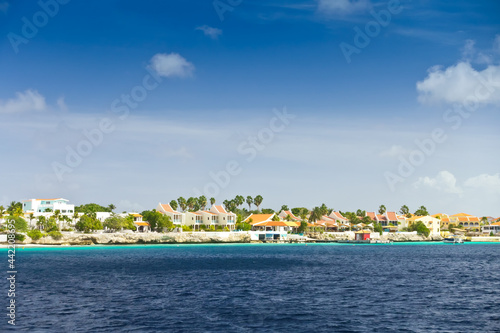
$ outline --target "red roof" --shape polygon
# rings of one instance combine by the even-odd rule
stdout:
[[[371,218],[372,220],[376,221],[376,214],[373,212],[367,212],[366,215],[367,216]]]
[[[398,220],[397,216],[395,212],[387,212],[387,214],[386,214],[389,220],[392,221],[396,221]]]

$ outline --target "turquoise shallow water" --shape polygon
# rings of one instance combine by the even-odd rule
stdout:
[[[18,330],[33,332],[159,332],[476,332],[494,332],[500,330],[500,296],[500,245],[493,243],[470,243],[455,245],[432,242],[428,243],[358,244],[232,244],[146,245],[32,248],[18,249],[16,259],[17,270]]]

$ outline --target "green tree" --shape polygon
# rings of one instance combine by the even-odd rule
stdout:
[[[428,237],[430,233],[430,230],[426,227],[424,223],[420,221],[417,221],[417,222],[410,225],[409,228],[410,231],[417,231],[417,234],[422,235],[423,235],[426,237]]]
[[[107,207],[110,212],[113,212],[114,209],[116,209],[116,206],[113,204],[109,204],[108,207]]]
[[[76,223],[75,228],[79,231],[85,232],[87,233],[92,231],[101,230],[103,229],[102,223],[93,216],[93,214],[84,215],[80,218],[79,222]]]
[[[188,207],[189,211],[193,211],[194,209],[194,207],[197,203],[197,199],[193,197],[189,197],[186,202]]]
[[[180,208],[181,208],[184,213],[185,211],[187,206],[187,202],[186,202],[185,198],[181,197],[180,196],[177,200],[178,203]]]
[[[31,230],[27,232],[27,234],[31,239],[36,240],[41,239],[43,235],[41,231],[36,229],[35,230]]]
[[[241,223],[236,223],[236,228],[237,230],[250,231],[252,228],[251,224],[243,222],[239,222]]]
[[[198,203],[200,207],[200,209],[205,210],[205,209],[207,205],[207,198],[203,195],[198,198]]]
[[[262,209],[261,213],[264,214],[273,214],[274,212],[274,210],[269,208],[266,208]]]
[[[88,203],[90,204],[85,204],[78,206],[75,207],[75,212],[87,214],[91,213],[102,212],[110,212],[112,211],[108,208],[110,207],[105,207],[95,203]]]
[[[27,221],[23,218],[19,216],[12,216],[7,219],[9,220],[13,220],[14,222],[15,231],[16,233],[23,232],[27,232],[29,229]]]
[[[41,215],[37,217],[37,219],[36,226],[37,226],[39,230],[43,230],[41,229],[45,226],[46,220],[47,219],[43,216]]]
[[[173,224],[170,218],[169,217],[158,212],[155,210],[151,210],[153,211],[145,211],[140,214],[144,217],[142,218],[149,223],[152,230],[160,232],[163,232],[165,228],[166,229],[171,229],[173,228]]]
[[[308,226],[308,223],[304,220],[302,220],[300,225],[297,231],[299,232],[297,233],[304,233],[306,230]]]
[[[60,222],[62,221],[62,218],[60,210],[55,210],[53,216],[56,221],[58,224],[58,229],[60,230],[62,229],[61,226]]]
[[[282,205],[280,211],[280,212],[283,211],[289,211],[289,207],[286,205]]]
[[[315,222],[319,220],[321,220],[322,216],[322,212],[320,207],[314,207],[309,218],[309,222]]]
[[[380,235],[384,234],[383,233],[383,229],[380,223],[374,222],[373,225],[374,223],[374,227],[373,227],[375,232],[379,232]]]
[[[275,214],[272,219],[272,221],[280,221],[280,219],[278,215],[276,214]]]
[[[174,211],[176,211],[178,207],[178,204],[176,200],[171,200],[169,204]]]
[[[23,210],[23,206],[21,202],[12,201],[8,207],[7,209],[7,213],[12,216],[18,216],[22,215]]]
[[[216,200],[213,196],[212,198],[211,196],[210,201],[211,206],[215,204],[216,202]]]
[[[247,203],[249,207],[249,211],[251,210],[251,206],[253,203],[254,202],[252,197],[251,196],[247,196],[246,200],[246,204]]]
[[[322,216],[324,215],[328,215],[329,210],[327,206],[325,206],[327,205],[323,203],[320,207],[320,211]]]
[[[237,195],[234,200],[235,200],[236,206],[239,208],[244,202],[245,204],[245,198],[241,195]]]
[[[405,215],[405,216],[409,214],[409,209],[407,205],[403,205],[402,207],[401,205],[400,211],[399,211],[401,215]]]
[[[384,205],[380,205],[378,212],[381,216],[382,215],[386,212],[386,206]]]
[[[254,202],[253,202],[256,207],[257,207],[257,211],[259,211],[259,208],[263,200],[263,197],[261,195],[257,195],[254,199]]]
[[[366,211],[364,210],[358,209],[356,212],[356,216],[357,216],[361,217],[366,215]]]
[[[103,227],[114,231],[121,230],[125,225],[125,218],[118,216],[114,215],[116,216],[113,216],[106,218],[103,224]]]
[[[417,216],[425,216],[429,215],[429,214],[425,206],[421,205],[423,206],[418,207],[420,208],[416,210],[414,214]]]

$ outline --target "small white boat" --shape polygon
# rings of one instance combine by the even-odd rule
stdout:
[[[462,244],[464,243],[464,239],[462,237],[453,235],[450,235],[450,236],[443,239],[443,242],[446,243],[458,244]]]

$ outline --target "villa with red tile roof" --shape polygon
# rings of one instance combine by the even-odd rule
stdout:
[[[252,230],[257,231],[266,231],[285,232],[292,231],[300,226],[300,222],[282,221],[273,221],[273,218],[278,214],[275,213],[271,214],[251,214],[248,218],[243,221],[252,225]]]
[[[177,211],[172,208],[169,204],[163,204],[159,203],[156,209],[157,211],[170,217],[170,218],[174,224],[175,225],[183,225],[185,222],[185,214]]]
[[[386,227],[391,225],[396,227],[406,218],[397,216],[396,212],[391,212],[387,211],[383,214],[377,214],[374,212],[366,212],[366,216],[370,217],[373,221],[381,224],[381,226]]]
[[[495,234],[500,233],[500,221],[498,222],[494,222],[488,225],[483,226],[482,229],[483,233],[491,233]]]
[[[348,219],[343,216],[340,212],[336,211],[332,211],[332,213],[328,216],[333,219],[337,222],[344,224],[348,224],[349,223]]]
[[[278,215],[281,219],[286,220],[289,215],[289,219],[291,219],[293,221],[300,221],[300,218],[296,217],[291,211],[282,210]]]
[[[472,228],[470,227],[479,228],[480,226],[480,218],[468,214],[462,213],[451,215],[439,213],[438,214],[431,215],[441,220],[441,225],[443,229],[448,229],[449,224],[460,225],[466,228]]]

